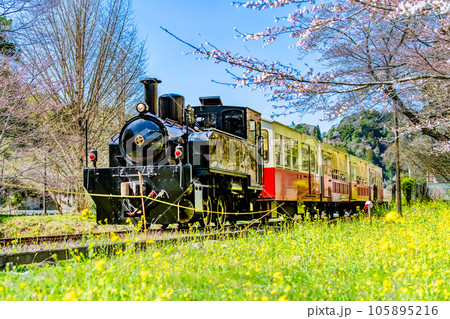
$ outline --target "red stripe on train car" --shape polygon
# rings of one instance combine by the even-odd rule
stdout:
[[[263,190],[261,194],[261,197],[266,198],[274,198],[275,196],[275,169],[274,167],[270,167],[268,168],[264,168],[263,186]]]

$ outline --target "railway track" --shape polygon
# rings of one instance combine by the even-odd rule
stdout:
[[[53,243],[58,242],[62,243],[70,241],[75,241],[90,237],[94,238],[98,236],[105,236],[103,237],[111,236],[111,233],[114,233],[115,235],[122,236],[130,233],[133,231],[115,231],[114,232],[85,233],[73,234],[52,235],[42,236],[18,237],[0,238],[0,248],[1,248],[13,245],[36,245],[46,243]],[[176,231],[181,232],[188,232],[190,229],[182,229],[166,228],[168,229],[151,230],[147,231],[150,233],[161,232],[168,233]],[[199,228],[197,230],[201,231],[205,228]],[[231,226],[226,226],[226,228],[233,227]]]
[[[77,256],[82,256],[89,258],[98,254],[108,255],[112,255],[119,251],[124,251],[130,249],[139,250],[143,250],[152,245],[157,246],[174,243],[180,243],[195,240],[201,241],[206,240],[215,240],[226,239],[240,236],[248,233],[250,228],[254,232],[263,233],[264,229],[253,229],[260,225],[256,225],[251,227],[246,227],[243,229],[232,230],[200,234],[199,233],[192,235],[182,233],[175,237],[139,240],[133,243],[127,243],[121,242],[96,245],[89,245],[57,249],[49,249],[5,254],[0,256],[0,270],[11,268],[15,265],[23,265],[39,263],[43,264],[50,263],[56,263],[56,261],[68,260]],[[271,227],[271,229],[280,229],[280,227]]]
[[[13,245],[29,245],[46,243],[63,242],[80,240],[84,237],[93,236],[93,237],[98,236],[110,236],[112,232],[102,232],[100,233],[96,233],[82,234],[84,233],[74,234],[53,235],[43,236],[20,237],[14,238],[0,238],[0,247],[5,247]],[[113,233],[120,236],[130,233],[130,231],[117,231]]]

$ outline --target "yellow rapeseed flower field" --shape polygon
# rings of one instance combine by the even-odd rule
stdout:
[[[450,300],[450,253],[450,203],[415,204],[406,209],[402,218],[391,212],[382,217],[373,219],[372,226],[366,217],[358,217],[352,220],[333,223],[311,221],[289,224],[280,232],[269,229],[264,234],[252,233],[245,237],[220,241],[210,240],[158,247],[149,244],[149,250],[137,252],[131,249],[109,257],[100,254],[91,259],[81,258],[60,262],[56,266],[19,268],[9,272],[0,272],[0,300],[277,300]],[[19,274],[23,269],[27,271],[26,275]]]

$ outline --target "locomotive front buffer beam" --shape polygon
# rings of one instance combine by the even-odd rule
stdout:
[[[202,210],[202,184],[192,182],[192,168],[190,164],[175,165],[144,167],[88,168],[84,170],[84,185],[90,194],[97,207],[97,222],[102,223],[126,224],[128,219],[135,223],[141,219],[144,211],[147,223],[166,224],[189,221],[194,218],[195,210]],[[144,207],[142,206],[141,185],[144,198]]]

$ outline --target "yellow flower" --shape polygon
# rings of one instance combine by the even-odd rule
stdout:
[[[260,299],[263,301],[267,301],[270,299],[266,296],[264,296]]]
[[[386,213],[385,220],[387,222],[393,222],[397,221],[400,217],[400,215],[396,212],[394,211],[392,211],[387,214]]]
[[[161,253],[158,251],[157,251],[153,253],[152,256],[154,258],[155,258],[159,257]]]
[[[106,262],[106,260],[100,259],[102,260],[98,260],[95,264],[94,266],[97,271],[102,271],[103,267]]]
[[[281,279],[282,281],[283,277],[282,275],[281,272],[275,272],[273,275],[274,280],[279,280]]]
[[[403,268],[401,268],[397,270],[394,274],[396,276],[401,276],[407,271]]]
[[[90,216],[91,212],[89,209],[85,209],[80,212],[82,213],[80,213],[83,218],[86,218]]]
[[[141,274],[142,281],[145,281],[148,276],[148,271],[141,271],[140,276]]]
[[[170,299],[172,294],[174,293],[172,292],[174,292],[172,288],[168,288],[162,295],[163,298]]]
[[[75,291],[71,291],[69,292],[63,297],[63,301],[75,301],[77,300]]]

